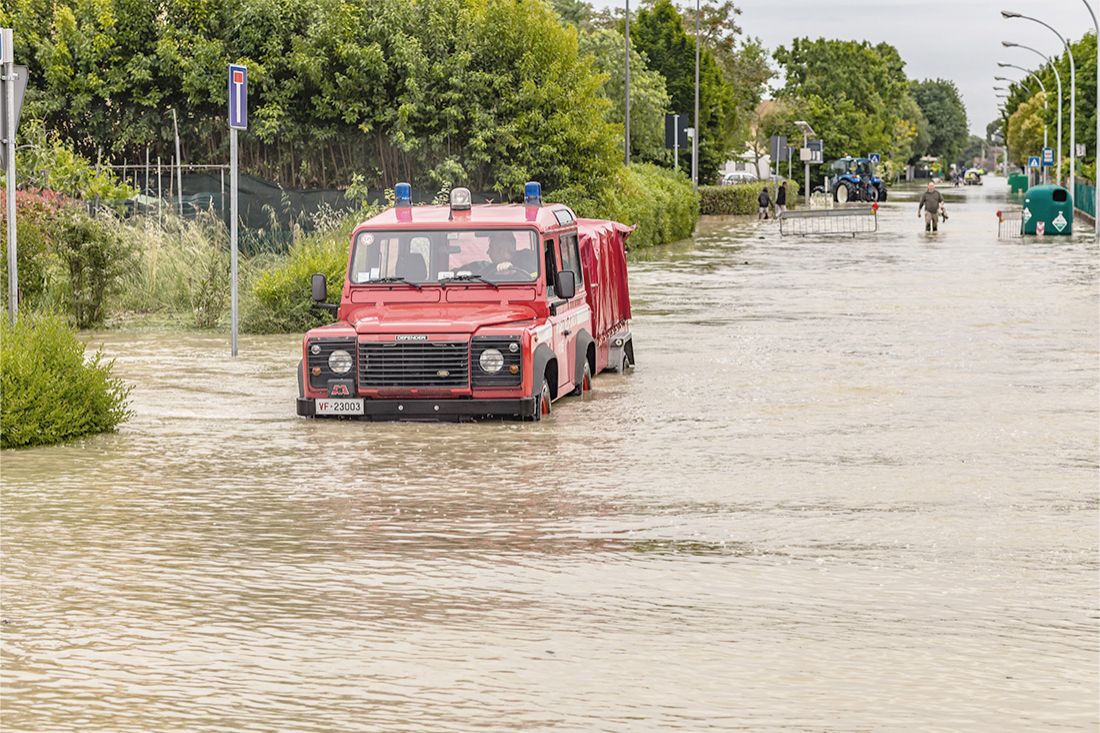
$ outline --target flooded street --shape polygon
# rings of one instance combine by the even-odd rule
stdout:
[[[992,179],[982,188],[945,189],[951,218],[937,237],[924,236],[912,189],[883,206],[878,235],[859,239],[781,239],[773,222],[704,220],[694,241],[639,253],[631,264],[637,370],[597,377],[592,401],[561,400],[545,423],[393,424],[303,420],[294,414],[298,336],[243,337],[240,359],[228,359],[228,337],[186,333],[108,333],[95,336],[133,387],[134,417],[115,435],[2,455],[2,727],[4,731],[445,731],[496,730],[1096,731],[1098,713],[1098,417],[1098,247],[1087,238],[997,241],[995,211],[1003,205],[1004,180]]]

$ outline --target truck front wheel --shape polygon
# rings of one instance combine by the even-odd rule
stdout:
[[[540,392],[536,396],[536,410],[533,419],[539,421],[551,415],[552,411],[552,402],[549,382],[544,378]]]

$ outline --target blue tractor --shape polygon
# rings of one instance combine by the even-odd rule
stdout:
[[[863,201],[868,202],[885,201],[887,197],[887,188],[884,180],[877,176],[875,163],[869,158],[845,157],[834,161],[830,165],[829,184],[833,193],[834,201],[842,203]]]

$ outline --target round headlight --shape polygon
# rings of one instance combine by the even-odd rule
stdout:
[[[353,365],[353,360],[351,356],[347,351],[338,349],[333,351],[328,358],[328,364],[329,368],[333,373],[340,374],[344,374],[351,370]]]
[[[500,351],[496,349],[491,348],[485,350],[481,355],[479,361],[481,369],[487,373],[493,374],[498,372],[503,368],[504,360]]]

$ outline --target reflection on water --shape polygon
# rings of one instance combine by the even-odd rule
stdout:
[[[937,238],[919,231],[914,195],[896,194],[881,212],[882,235],[868,239],[780,240],[774,226],[747,221],[705,221],[695,241],[637,255],[632,270],[639,366],[633,376],[600,376],[592,402],[564,401],[549,423],[448,425],[311,422],[293,416],[297,337],[243,338],[240,358],[231,362],[225,338],[183,334],[107,334],[99,337],[134,390],[135,419],[115,436],[3,455],[2,722],[4,731],[663,730],[1095,730],[1098,723],[1097,246],[1088,241],[996,242],[994,215],[1003,181],[949,192],[951,219]]]

